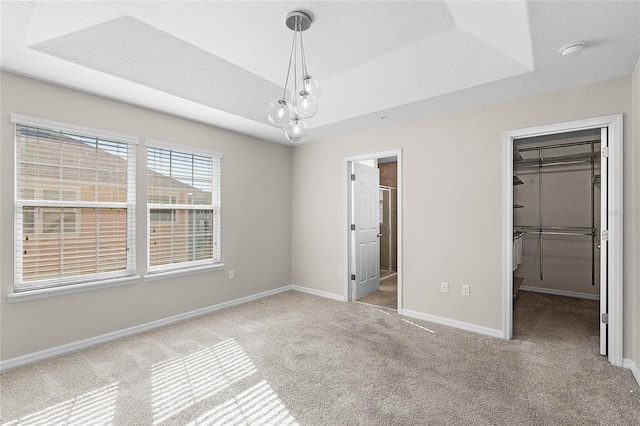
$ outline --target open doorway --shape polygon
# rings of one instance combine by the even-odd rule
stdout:
[[[348,273],[345,282],[345,300],[349,301],[353,300],[396,311],[401,314],[402,299],[401,242],[401,149],[345,158],[345,166],[347,173],[345,197],[346,239],[346,261]]]
[[[378,222],[379,254],[378,258],[379,270],[379,286],[377,290],[357,299],[357,301],[393,310],[397,310],[397,187],[397,158],[394,156],[377,159],[376,164],[379,174]]]
[[[504,293],[504,338],[514,337],[514,307],[519,308],[522,290],[528,290],[527,294],[544,295],[539,308],[532,307],[530,321],[540,320],[540,306],[547,308],[558,297],[565,297],[558,312],[566,314],[568,301],[578,310],[586,309],[593,342],[612,364],[622,366],[622,224],[621,216],[622,207],[622,114],[614,115],[505,132],[504,149],[505,176]],[[551,327],[561,321],[561,317],[552,314],[545,325]],[[532,191],[521,190],[528,185]]]
[[[606,144],[606,132],[599,128],[515,139],[513,150],[513,281],[513,338],[541,344],[551,338],[586,352],[597,353],[600,349],[600,308],[601,290],[600,263],[601,205],[602,146]],[[606,355],[606,345],[602,345],[603,354]],[[602,290],[606,290],[606,278]]]

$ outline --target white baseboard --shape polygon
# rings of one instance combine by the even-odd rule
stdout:
[[[294,285],[290,285],[292,290],[301,292],[322,297],[342,302],[345,301],[343,296],[336,294],[322,291],[310,288]]]
[[[63,345],[6,360],[0,363],[0,371],[3,371],[57,356],[73,352],[123,337],[132,335],[181,321],[217,311],[222,309],[241,304],[291,290],[292,286],[290,285],[252,295],[229,301],[162,319],[117,331]]]
[[[459,321],[418,312],[405,309],[402,310],[402,315],[413,318],[427,321],[464,330],[478,333],[494,337],[503,338],[503,332],[500,330],[493,329]]]
[[[640,386],[640,370],[633,360],[628,359],[624,358],[626,359],[623,359],[623,367],[631,370],[638,385]]]
[[[593,300],[600,300],[600,295],[582,293],[560,290],[551,289],[526,286],[520,286],[518,290],[533,292],[549,294],[563,296]]]

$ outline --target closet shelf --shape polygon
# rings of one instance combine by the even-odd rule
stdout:
[[[577,164],[575,163],[589,162],[593,161],[599,157],[600,153],[598,152],[589,152],[587,153],[583,153],[566,155],[549,157],[526,159],[514,164],[514,168],[518,167],[539,166],[554,165]]]
[[[523,161],[523,158],[520,153],[517,147],[514,144],[513,149],[513,162],[518,162]]]
[[[518,178],[519,177],[514,175],[513,178],[513,183],[514,187],[516,185],[521,185],[524,183]]]

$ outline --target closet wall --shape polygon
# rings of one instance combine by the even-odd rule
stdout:
[[[524,184],[514,186],[514,203],[525,207],[514,209],[514,230],[521,226],[540,226],[540,213],[542,207],[542,227],[580,227],[591,228],[591,192],[593,186],[594,204],[594,226],[598,236],[600,227],[600,184],[592,184],[592,170],[589,161],[576,164],[550,165],[542,167],[541,182],[538,166],[520,167],[514,162],[514,172]],[[579,297],[596,298],[599,294],[599,238],[586,235],[542,235],[542,244],[538,233],[526,233],[523,237],[523,260],[513,275],[524,278],[520,289],[531,288],[558,292]],[[527,140],[517,144],[523,158],[539,158],[538,150],[526,151],[527,148],[572,142],[600,140],[599,131],[594,135],[586,135],[575,137],[566,136],[551,140]],[[590,144],[574,147],[547,149],[542,150],[543,158],[591,152]],[[599,158],[594,163],[595,174],[600,175]],[[597,142],[593,147],[598,154],[601,147]],[[593,270],[591,240],[594,246]]]

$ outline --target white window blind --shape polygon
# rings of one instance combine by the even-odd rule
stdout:
[[[92,134],[92,130],[26,117],[12,115],[11,120],[15,125],[16,160],[15,179],[16,206],[15,219],[16,247],[16,273],[15,292],[97,281],[133,275],[135,262],[135,146],[133,141]]]
[[[191,152],[182,148],[174,148],[156,143],[147,143],[147,212],[148,234],[148,272],[153,273],[221,262],[220,245],[220,172],[221,154],[215,153]]]

